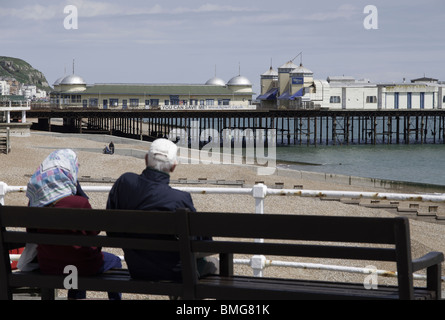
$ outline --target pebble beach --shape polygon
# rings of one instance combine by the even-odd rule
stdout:
[[[125,172],[143,172],[145,164],[140,155],[147,151],[149,146],[148,142],[132,141],[128,139],[124,142],[115,140],[110,136],[100,141],[77,135],[61,134],[54,134],[46,132],[31,131],[30,137],[11,137],[11,152],[7,154],[0,154],[0,181],[10,186],[26,186],[30,176],[51,151],[63,148],[70,148],[77,152],[80,165],[79,178],[114,180]],[[230,164],[198,164],[180,163],[171,176],[172,180],[206,180],[244,181],[244,186],[251,186],[258,181],[263,181],[268,186],[273,186],[278,183],[288,190],[297,185],[309,190],[327,190],[372,191],[382,192],[384,190],[368,187],[364,187],[300,178],[292,173],[279,169],[274,175],[258,176],[254,167]],[[268,196],[265,201],[265,213],[364,216],[382,217],[395,215],[383,209],[369,208],[364,206],[347,204],[339,201],[323,201],[319,199],[294,196]],[[432,251],[445,252],[445,225],[410,218],[413,259]],[[254,213],[255,203],[251,196],[242,195],[210,194],[191,194],[197,211]],[[315,270],[283,267],[267,267],[264,272],[264,276],[276,276],[323,280],[364,282],[366,275],[344,272]],[[393,264],[362,261],[339,261],[324,259],[298,259],[299,262],[321,263],[331,265],[345,265],[362,268],[371,265],[379,269],[395,271]],[[88,194],[92,208],[105,208],[107,193],[96,192]],[[5,196],[5,205],[27,205],[27,199],[24,193],[10,193]],[[110,141],[114,142],[115,150],[129,150],[125,154],[117,152],[112,155],[103,154],[102,150]],[[132,295],[123,294],[123,299],[166,299],[167,297]],[[236,273],[252,275],[252,268],[244,265],[236,265]],[[95,293],[88,293],[88,298],[104,298],[107,294]],[[378,283],[395,283],[395,278],[381,278]],[[94,182],[82,182],[83,186],[105,184]],[[118,249],[105,249],[103,250],[122,255]],[[65,293],[60,289],[59,296],[63,299]],[[265,257],[272,260],[285,258]],[[197,186],[180,184],[181,187]],[[207,183],[204,187],[213,187]]]

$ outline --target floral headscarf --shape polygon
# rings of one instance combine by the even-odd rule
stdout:
[[[62,198],[68,196],[76,194],[78,167],[78,161],[76,153],[70,149],[62,149],[53,152],[44,160],[37,170],[32,176],[28,182],[26,195],[30,201],[29,206],[36,207],[42,207]]]

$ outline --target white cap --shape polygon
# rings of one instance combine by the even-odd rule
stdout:
[[[171,141],[167,139],[161,138],[154,141],[153,141],[149,150],[148,153],[151,158],[159,161],[168,162],[174,162],[176,161],[177,151],[178,149],[176,145]]]

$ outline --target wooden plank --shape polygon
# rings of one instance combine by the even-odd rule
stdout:
[[[171,212],[151,212],[131,210],[115,210],[56,208],[34,208],[15,206],[3,206],[2,211],[2,224],[11,227],[20,227],[36,229],[82,230],[96,230],[114,232],[149,233],[158,234],[173,234],[176,232],[175,227],[175,215]],[[82,219],[78,216],[84,214],[88,219]]]
[[[252,299],[351,299],[399,299],[398,286],[380,286],[376,289],[368,290],[364,287],[362,283],[338,283],[306,280],[290,279],[256,278],[239,276],[231,277],[223,277],[209,276],[199,280],[197,287],[197,297],[208,297],[218,299],[225,299],[229,297],[234,300],[239,299],[246,299],[247,296]],[[434,297],[431,292],[422,288],[416,288],[414,298],[419,299],[430,298]]]
[[[220,237],[262,238],[295,240],[316,241],[351,242],[355,242],[389,244],[394,244],[394,234],[393,229],[395,223],[400,223],[407,218],[402,217],[392,218],[341,217],[335,216],[313,216],[307,215],[303,216],[295,215],[264,214],[252,216],[254,214],[224,213],[213,213],[209,212],[190,215],[191,231],[193,235],[210,235]]]

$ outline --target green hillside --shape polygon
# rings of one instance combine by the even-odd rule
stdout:
[[[35,85],[40,89],[48,91],[51,91],[51,88],[48,83],[43,73],[35,69],[28,63],[23,60],[16,58],[10,57],[0,56],[0,77],[10,77],[14,78],[22,84]]]

